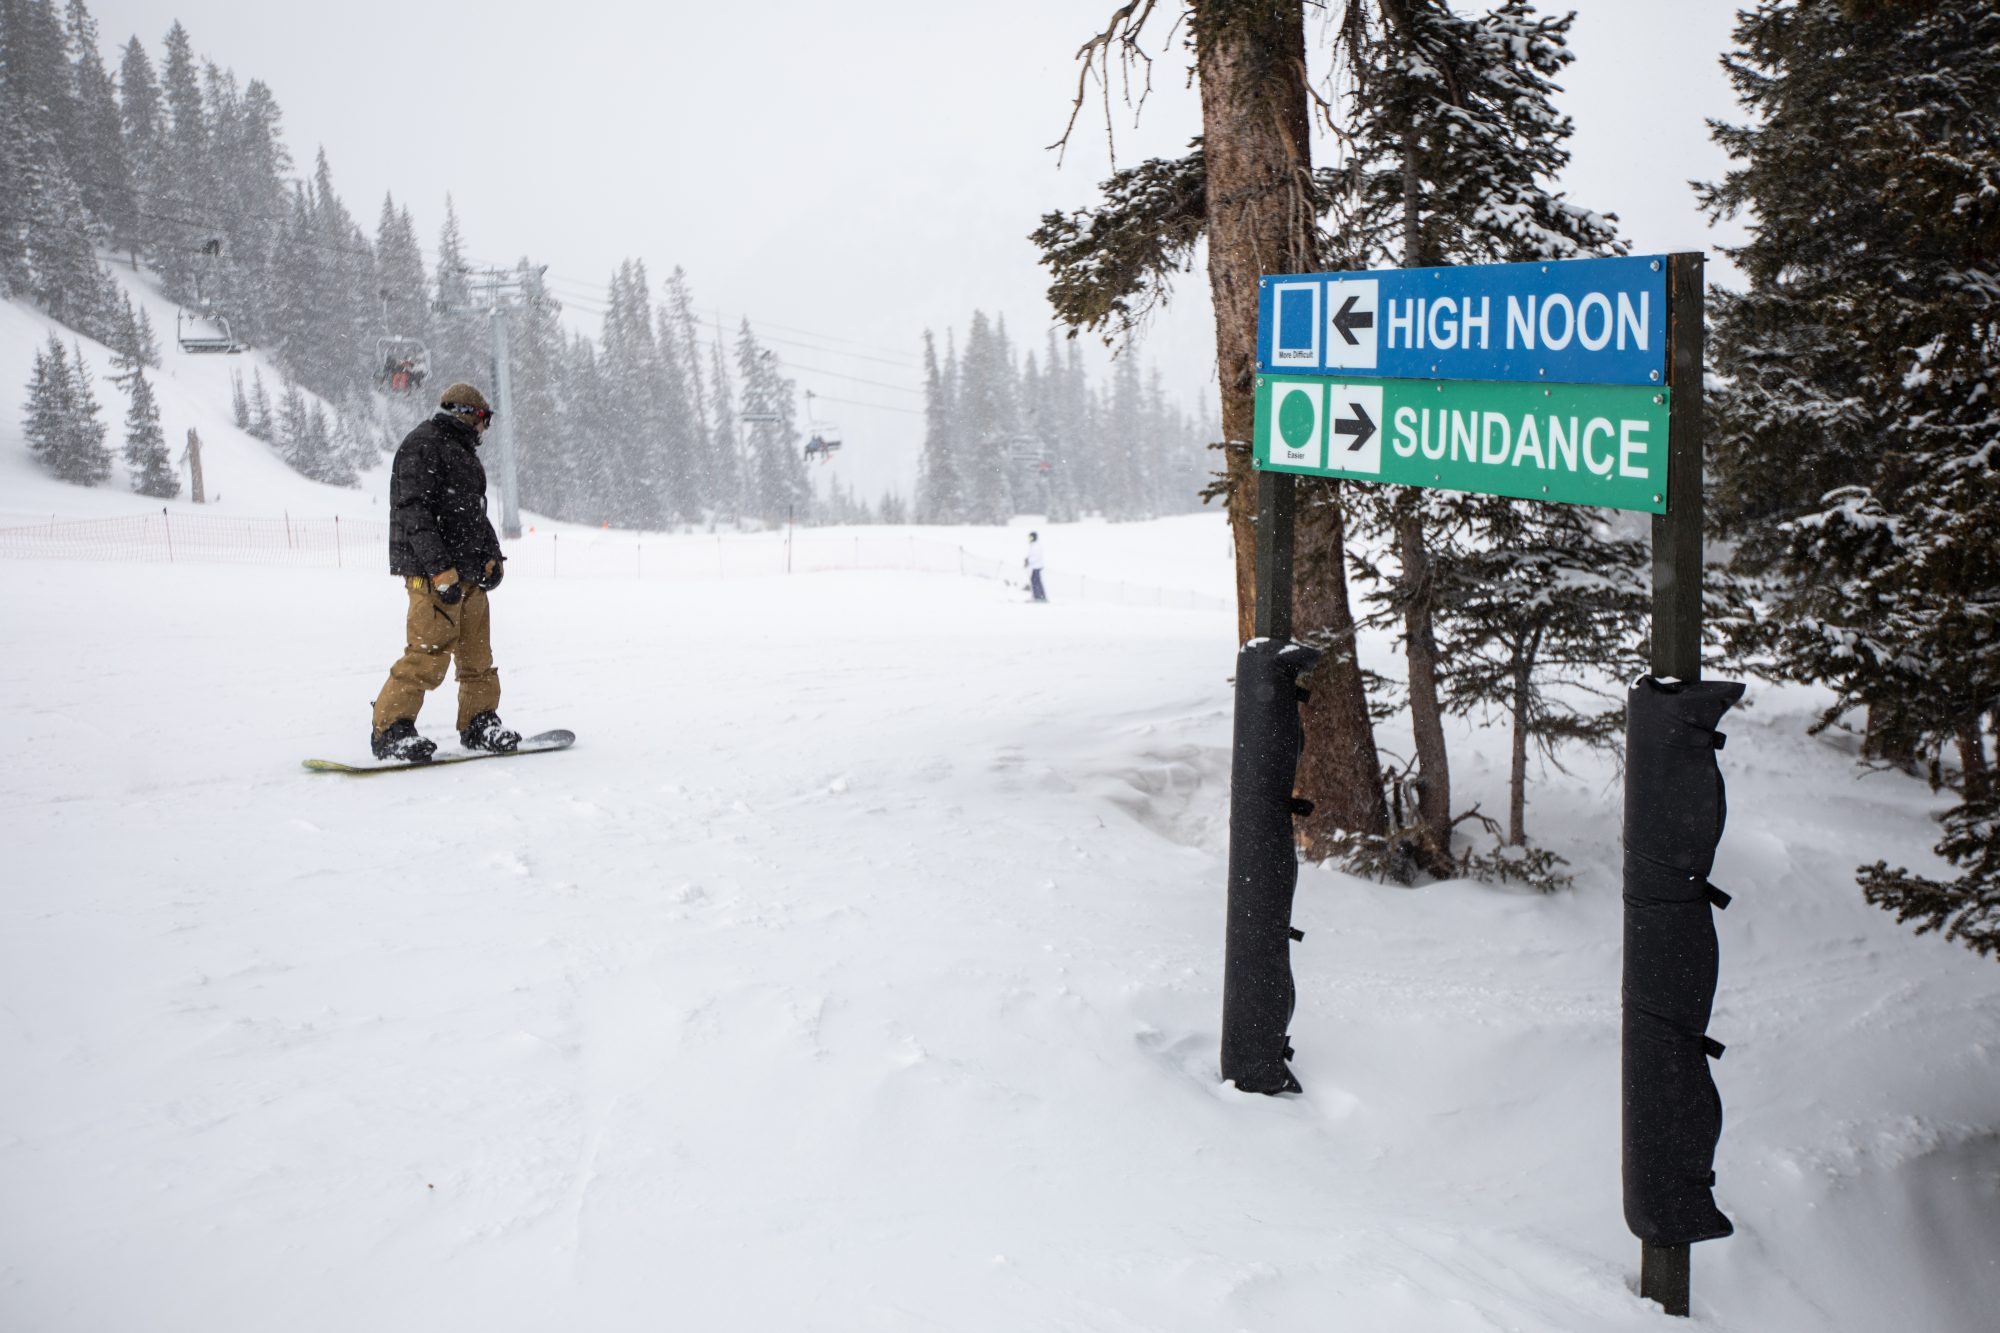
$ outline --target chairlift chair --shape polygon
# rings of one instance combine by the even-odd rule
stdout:
[[[375,366],[377,378],[392,392],[405,394],[421,390],[431,371],[431,359],[426,344],[418,338],[389,335],[375,339]]]
[[[176,340],[183,353],[196,354],[235,354],[243,351],[243,346],[233,335],[227,317],[210,314],[197,317],[176,309]]]

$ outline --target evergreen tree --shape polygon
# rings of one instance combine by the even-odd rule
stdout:
[[[1013,369],[1007,358],[1005,339],[981,311],[974,311],[958,380],[957,459],[963,479],[966,521],[1001,525],[1014,513],[1008,465],[1009,444],[1015,432]]]
[[[124,456],[131,474],[132,489],[137,493],[155,498],[172,499],[180,493],[180,480],[164,438],[155,396],[141,368],[135,365],[125,383],[131,399],[125,421]]]
[[[277,429],[271,399],[261,379],[261,372],[253,367],[251,391],[248,404],[249,423],[247,428],[253,436],[267,443],[277,443]]]
[[[413,221],[407,208],[398,209],[392,196],[386,193],[378,219],[375,243],[376,285],[381,307],[377,328],[380,336],[424,340],[429,330],[428,282]]]
[[[55,334],[51,333],[46,347],[36,353],[24,411],[23,432],[32,453],[45,469],[66,480],[80,480],[67,474],[70,462],[66,455],[68,420],[74,404],[74,388],[66,351]],[[94,478],[81,478],[80,484],[89,484]]]
[[[123,49],[118,75],[119,105],[123,151],[128,162],[132,209],[128,234],[118,238],[121,246],[134,254],[153,253],[157,229],[155,200],[165,172],[163,97],[155,68],[142,42],[134,36]]]
[[[0,199],[10,201],[10,206],[0,210],[0,300],[25,291],[32,279],[26,260],[25,231],[26,218],[22,210],[11,202],[23,199],[26,190],[27,144],[25,125],[15,109],[5,79],[0,77]]]
[[[1507,843],[1524,847],[1528,758],[1531,748],[1557,763],[1559,746],[1574,743],[1614,749],[1622,737],[1624,703],[1617,664],[1636,661],[1652,604],[1644,575],[1650,568],[1649,542],[1616,531],[1616,517],[1580,506],[1523,504],[1495,499],[1485,512],[1461,519],[1478,535],[1476,545],[1451,532],[1437,533],[1457,549],[1437,567],[1438,601],[1451,610],[1441,621],[1443,658],[1452,665],[1444,680],[1445,703],[1454,713],[1502,712],[1512,725]]]
[[[243,380],[239,372],[232,372],[232,405],[234,425],[239,429],[249,432],[251,421],[249,404]]]
[[[1750,282],[1746,292],[1716,299],[1715,362],[1727,377],[1713,404],[1720,515],[1739,539],[1739,567],[1763,578],[1768,617],[1756,639],[1786,676],[1834,688],[1822,725],[1866,709],[1871,755],[1926,761],[1941,778],[1943,751],[1958,749],[1962,800],[1939,851],[1965,872],[1953,883],[1874,866],[1860,872],[1869,899],[1985,952],[1991,948],[1996,846],[1985,732],[2000,695],[2000,546],[1991,518],[2000,430],[2000,290],[1991,273],[2000,225],[2000,13],[1975,0],[1805,5],[1766,0],[1738,16],[1736,52],[1724,64],[1753,123],[1714,129],[1738,166],[1703,195],[1712,212],[1752,214],[1751,240],[1733,255]]]
[[[218,192],[211,188],[209,137],[197,62],[187,30],[177,20],[167,35],[161,86],[165,111],[155,179],[147,183],[154,262],[168,294],[179,302],[199,307],[204,296],[213,299],[213,247],[223,236],[213,208]]]
[[[1354,74],[1342,136],[1348,151],[1343,167],[1320,174],[1335,224],[1336,265],[1343,268],[1517,262],[1623,252],[1611,217],[1577,207],[1552,188],[1567,161],[1572,123],[1554,108],[1555,78],[1573,60],[1566,38],[1574,17],[1542,18],[1526,0],[1512,0],[1477,18],[1457,15],[1446,0],[1384,0],[1373,8],[1351,7],[1341,27],[1340,48]],[[1461,558],[1477,565],[1502,541],[1546,540],[1535,562],[1581,561],[1575,574],[1588,581],[1594,564],[1586,534],[1603,526],[1595,516],[1573,515],[1558,523],[1524,511],[1530,503],[1393,487],[1352,487],[1350,514],[1361,530],[1393,541],[1399,566],[1391,581],[1377,570],[1376,617],[1402,627],[1415,755],[1415,820],[1393,834],[1408,861],[1437,873],[1451,873],[1452,788],[1442,720],[1444,673],[1438,637],[1476,635],[1485,613],[1454,629],[1443,623],[1457,611],[1444,597],[1445,588],[1470,586],[1446,566]],[[1521,695],[1509,676],[1486,673],[1477,677],[1500,692],[1488,703],[1520,714]],[[1616,663],[1621,646],[1615,635],[1600,645],[1603,663]],[[1462,681],[1454,678],[1448,687],[1463,708]]]
[[[712,463],[714,478],[712,489],[719,517],[738,522],[749,510],[748,477],[737,417],[732,404],[732,388],[723,341],[719,331],[712,344],[709,382],[712,387],[714,407]]]
[[[82,0],[68,0],[64,16],[65,38],[72,63],[77,122],[76,130],[81,192],[85,206],[117,245],[129,245],[136,233],[135,199],[132,186],[130,163],[125,151],[120,111],[112,79],[104,63],[99,45],[97,25]]]
[[[566,427],[564,368],[566,336],[562,326],[560,303],[547,291],[541,271],[523,259],[516,270],[523,297],[518,315],[513,321],[510,343],[514,436],[522,506],[553,516],[572,517],[577,487],[575,443]]]
[[[79,346],[71,354],[53,331],[44,349],[36,355],[23,429],[32,453],[46,469],[63,481],[85,486],[97,484],[109,477],[112,459],[105,443],[106,431]]]
[[[112,335],[109,344],[113,354],[113,381],[123,386],[141,367],[158,367],[160,363],[157,343],[153,336],[149,320],[133,306],[129,296],[122,296],[117,314],[113,321]]]
[[[916,522],[928,524],[951,524],[965,521],[965,493],[951,436],[946,391],[937,359],[934,336],[927,330],[925,334],[925,435],[920,458],[915,507]]]
[[[809,521],[812,512],[810,483],[805,473],[796,424],[796,390],[793,382],[783,377],[776,353],[761,346],[746,319],[741,324],[737,345],[738,372],[742,382],[743,417],[748,436],[748,482],[751,511],[770,525],[783,522],[789,517]]]

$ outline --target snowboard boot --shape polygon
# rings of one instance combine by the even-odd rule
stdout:
[[[505,728],[496,713],[489,710],[475,715],[461,731],[460,739],[464,749],[509,753],[516,749],[521,739],[519,733]]]
[[[387,728],[371,733],[371,750],[377,759],[416,763],[429,762],[436,748],[435,743],[419,735],[412,719],[402,719],[391,723]]]

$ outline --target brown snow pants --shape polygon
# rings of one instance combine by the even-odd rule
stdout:
[[[493,664],[490,637],[490,612],[487,591],[467,581],[460,601],[449,605],[440,600],[425,577],[405,578],[409,602],[406,624],[406,651],[394,665],[373,706],[373,727],[379,732],[400,719],[415,720],[427,694],[444,681],[449,663],[456,658],[458,687],[458,728],[462,731],[477,713],[496,710],[500,699],[499,676]]]

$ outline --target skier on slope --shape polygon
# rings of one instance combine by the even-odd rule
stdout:
[[[1039,545],[1037,533],[1032,531],[1028,535],[1028,552],[1022,564],[1029,570],[1032,599],[1038,602],[1048,601],[1042,578],[1043,564],[1042,550]]]
[[[414,724],[427,692],[442,684],[449,662],[457,660],[459,738],[466,748],[508,753],[519,744],[519,734],[503,727],[496,712],[501,690],[491,651],[488,592],[502,582],[505,558],[486,512],[486,473],[475,453],[494,414],[478,388],[458,382],[442,392],[439,411],[410,432],[397,450],[392,468],[389,549],[390,573],[404,578],[408,596],[405,649],[374,702],[371,748],[376,758],[420,762],[429,761],[436,744],[418,734]]]

